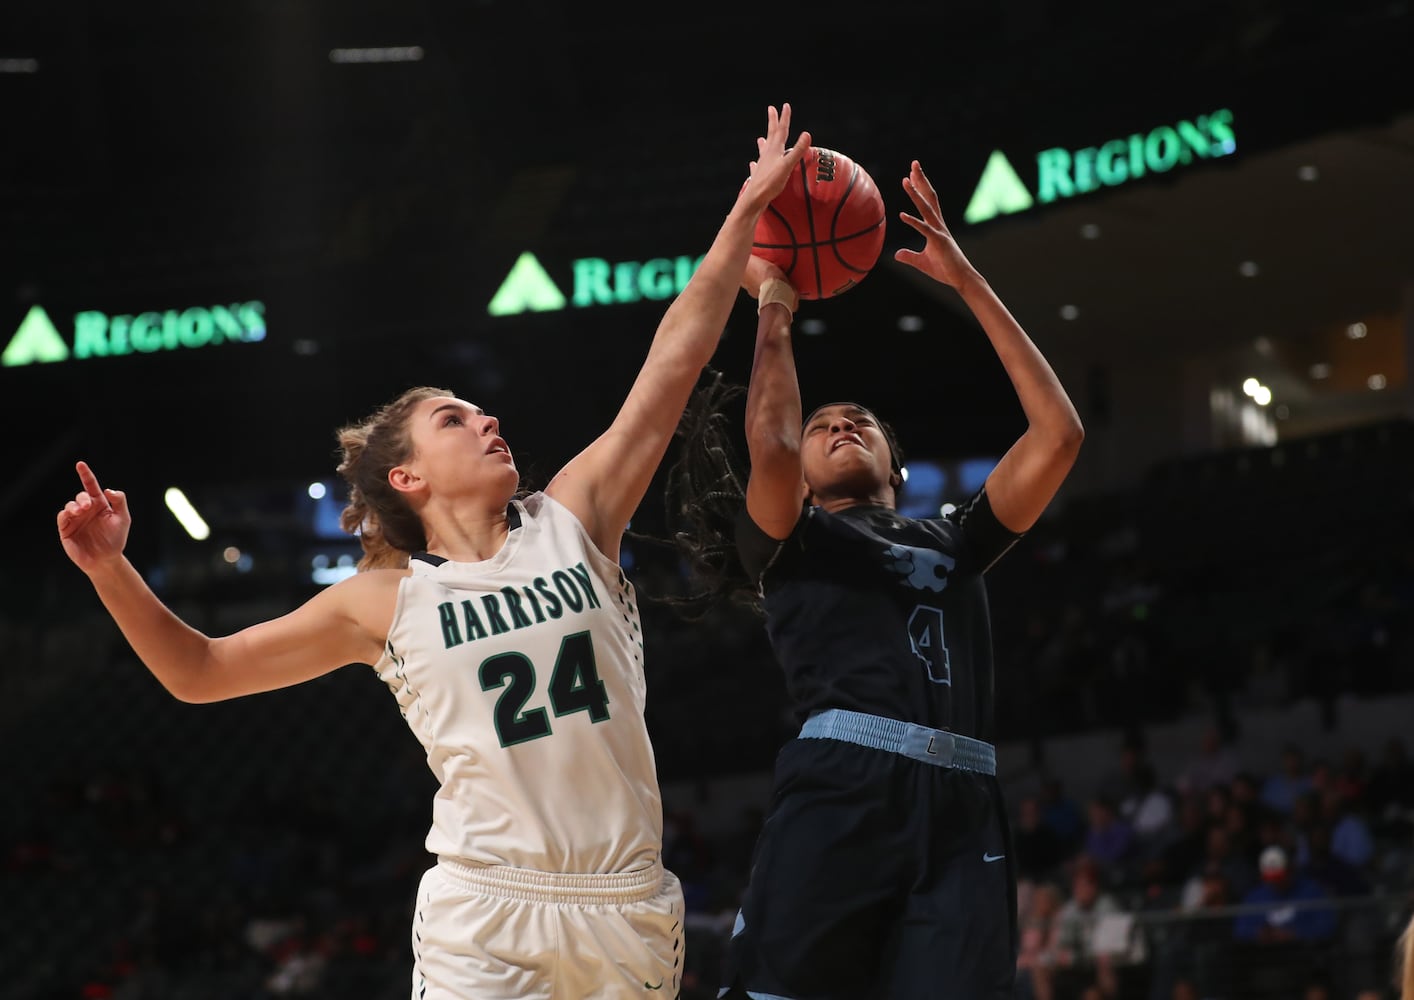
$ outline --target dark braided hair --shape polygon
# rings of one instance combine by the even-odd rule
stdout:
[[[660,598],[689,620],[698,622],[722,602],[745,607],[759,616],[764,615],[759,588],[743,567],[737,551],[736,524],[744,505],[749,465],[740,460],[732,430],[745,424],[727,409],[746,395],[746,387],[728,382],[721,373],[708,367],[687,405],[674,434],[679,443],[678,457],[667,471],[665,502],[669,545],[675,548],[689,570],[690,590],[685,596]],[[893,429],[870,411],[891,450],[892,484],[896,492],[901,488],[903,455]],[[665,540],[634,534],[639,539],[662,544]]]
[[[699,621],[721,603],[732,603],[762,614],[759,593],[736,555],[735,520],[743,507],[748,467],[740,460],[732,429],[743,425],[727,409],[746,395],[745,387],[727,381],[721,373],[708,367],[684,410],[674,436],[679,443],[677,460],[668,468],[665,501],[668,542],[687,565],[691,583],[687,595],[665,598],[685,619]]]

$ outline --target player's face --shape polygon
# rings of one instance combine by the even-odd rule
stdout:
[[[815,411],[805,423],[802,434],[801,457],[805,481],[813,494],[847,495],[851,494],[870,495],[888,485],[892,474],[889,444],[874,414],[853,403],[837,403],[822,407]]]
[[[478,407],[465,401],[448,397],[435,397],[419,403],[410,419],[410,435],[413,445],[413,457],[403,464],[425,482],[433,495],[446,496],[492,494],[510,496],[518,485],[519,475],[507,444],[499,435],[499,422]]]

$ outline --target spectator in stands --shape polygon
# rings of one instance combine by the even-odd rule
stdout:
[[[1053,978],[1058,959],[1059,939],[1059,916],[1062,906],[1062,893],[1056,885],[1042,881],[1034,887],[1028,902],[1019,915],[1019,944],[1017,964],[1018,972],[1017,982],[1018,996],[1024,1000],[1053,1000],[1055,993]]]
[[[1084,841],[1084,852],[1089,857],[1107,868],[1119,867],[1129,859],[1134,841],[1134,832],[1128,823],[1118,815],[1113,803],[1103,798],[1094,798],[1088,806],[1088,826]]]
[[[1145,758],[1138,740],[1128,736],[1122,741],[1119,751],[1117,768],[1102,777],[1097,786],[1097,794],[1116,803],[1123,803],[1137,792],[1139,782],[1138,771],[1145,762]]]
[[[1268,777],[1262,786],[1261,801],[1268,808],[1280,814],[1289,816],[1293,810],[1297,799],[1311,788],[1311,778],[1306,772],[1305,756],[1300,747],[1290,742],[1282,750],[1280,770]]]
[[[1144,860],[1139,864],[1136,882],[1138,894],[1136,900],[1142,900],[1141,907],[1146,910],[1157,910],[1166,911],[1178,908],[1181,898],[1181,880],[1170,873],[1162,856],[1156,856]]]
[[[1243,809],[1248,815],[1249,822],[1255,820],[1255,814],[1262,809],[1257,779],[1250,773],[1246,771],[1239,771],[1229,784],[1229,789],[1233,803]]]
[[[1174,810],[1172,801],[1167,793],[1159,786],[1153,765],[1145,761],[1137,767],[1134,788],[1130,795],[1120,801],[1119,810],[1121,817],[1132,828],[1137,844],[1146,855],[1150,854],[1168,831],[1173,828]]]
[[[1374,840],[1368,825],[1357,806],[1343,796],[1337,788],[1331,788],[1324,793],[1321,803],[1321,821],[1331,829],[1331,852],[1337,858],[1356,869],[1363,870],[1372,862],[1375,850]]]
[[[1225,825],[1232,801],[1232,797],[1228,784],[1221,784],[1202,790],[1192,789],[1193,793],[1203,795],[1204,807],[1209,825]]]
[[[1209,828],[1207,835],[1207,846],[1202,867],[1190,877],[1183,892],[1182,903],[1184,909],[1189,910],[1196,908],[1200,904],[1203,890],[1203,879],[1207,873],[1214,870],[1221,873],[1234,894],[1245,894],[1256,878],[1251,863],[1233,853],[1228,833],[1221,827],[1215,826]]]
[[[1227,921],[1201,916],[1199,911],[1216,911],[1233,904],[1232,890],[1218,865],[1210,865],[1198,877],[1199,893],[1192,908],[1196,918],[1179,922],[1170,927],[1154,957],[1150,997],[1159,1000],[1175,993],[1179,984],[1187,981],[1202,997],[1227,996],[1231,969],[1232,936]]]
[[[1267,943],[1299,941],[1310,943],[1324,942],[1332,938],[1337,928],[1336,912],[1329,907],[1280,904],[1310,904],[1329,899],[1329,894],[1314,880],[1291,872],[1286,852],[1277,845],[1263,851],[1259,865],[1263,882],[1243,897],[1243,904],[1265,906],[1262,911],[1243,914],[1236,919],[1233,932],[1236,939],[1241,941]]]
[[[1312,830],[1308,844],[1309,859],[1299,868],[1303,873],[1321,885],[1333,897],[1347,897],[1366,895],[1370,890],[1370,884],[1361,870],[1335,855],[1332,849],[1332,832],[1329,826],[1319,825]]]
[[[1335,787],[1335,774],[1329,762],[1321,756],[1312,761],[1311,770],[1311,791],[1316,794],[1318,802],[1326,791]]]
[[[1072,880],[1072,896],[1062,907],[1057,917],[1057,965],[1067,971],[1066,981],[1073,985],[1098,979],[1107,997],[1115,997],[1117,990],[1114,967],[1108,956],[1100,953],[1096,947],[1096,931],[1103,917],[1120,914],[1120,907],[1114,897],[1101,889],[1100,871],[1093,862],[1086,860],[1077,865]]]
[[[1037,798],[1028,796],[1019,801],[1017,822],[1013,837],[1013,843],[1017,858],[1018,877],[1039,882],[1051,876],[1069,855],[1065,845],[1052,828],[1043,823],[1040,804]]]
[[[1227,812],[1223,818],[1223,827],[1227,833],[1232,851],[1237,856],[1254,859],[1259,855],[1258,830],[1254,825],[1251,813],[1240,803],[1233,801],[1228,807]]]
[[[1180,881],[1197,868],[1203,859],[1207,844],[1207,830],[1202,802],[1195,793],[1187,793],[1180,798],[1177,812],[1178,822],[1163,833],[1157,849],[1169,877]]]
[[[1313,789],[1298,797],[1289,820],[1288,828],[1294,841],[1295,849],[1293,860],[1298,867],[1307,864],[1310,858],[1309,845],[1312,833],[1320,823],[1320,797]]]
[[[1054,775],[1047,775],[1042,782],[1040,796],[1042,823],[1053,832],[1069,853],[1078,849],[1084,838],[1084,818],[1077,803],[1065,793],[1062,781]]]
[[[1340,795],[1349,802],[1364,802],[1369,782],[1368,766],[1364,752],[1357,747],[1351,747],[1345,753],[1340,770],[1335,777],[1335,786]]]
[[[1190,760],[1182,772],[1178,784],[1181,789],[1206,790],[1216,786],[1229,784],[1238,773],[1240,766],[1238,759],[1232,748],[1225,744],[1216,726],[1209,726],[1203,733],[1198,754]]]

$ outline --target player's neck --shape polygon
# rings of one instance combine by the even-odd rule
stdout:
[[[423,516],[427,538],[427,552],[455,562],[479,562],[493,558],[503,547],[509,535],[509,522],[505,505],[494,508],[464,506],[453,510],[424,511]]]
[[[834,513],[854,507],[869,506],[896,509],[895,499],[891,488],[881,492],[837,496],[816,494],[812,498],[812,503],[830,513]]]

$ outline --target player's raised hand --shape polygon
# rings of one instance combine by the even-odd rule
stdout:
[[[787,148],[786,143],[790,131],[791,109],[790,103],[784,103],[778,113],[774,106],[768,107],[768,127],[765,137],[757,137],[758,157],[749,167],[750,176],[739,197],[747,199],[754,210],[760,213],[783,190],[792,173],[811,144],[811,135],[807,132],[801,132],[794,144]]]
[[[84,488],[58,514],[57,521],[59,536],[65,552],[79,568],[88,573],[121,557],[127,538],[131,520],[125,495],[121,491],[101,489],[94,472],[81,460],[75,467]]]
[[[913,160],[909,174],[902,180],[903,187],[919,213],[919,218],[900,212],[901,220],[926,237],[926,243],[922,252],[904,248],[896,251],[895,259],[913,267],[942,283],[958,289],[977,273],[960,249],[942,217],[937,194],[918,161]]]

